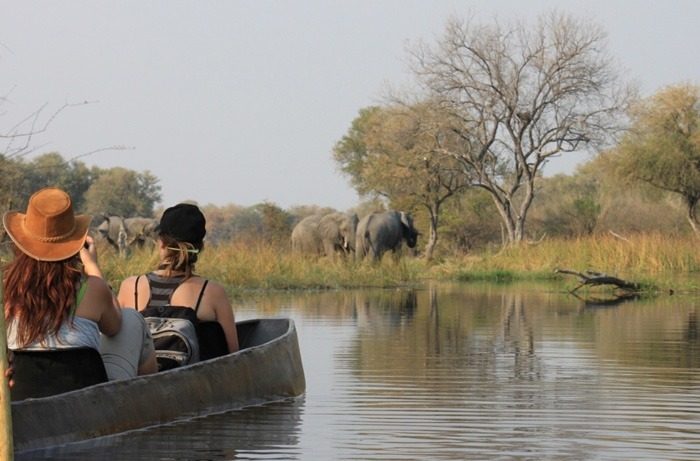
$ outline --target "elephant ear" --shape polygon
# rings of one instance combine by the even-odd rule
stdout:
[[[413,228],[412,227],[412,220],[411,216],[407,213],[401,210],[400,215],[400,219],[403,224],[409,229]]]
[[[325,215],[320,221],[318,227],[320,234],[324,236],[328,236],[330,233],[330,225],[332,217],[328,215]]]

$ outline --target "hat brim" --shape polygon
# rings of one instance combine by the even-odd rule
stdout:
[[[65,260],[77,254],[84,245],[87,235],[92,217],[88,215],[75,215],[75,229],[70,235],[57,242],[42,242],[27,234],[22,224],[27,214],[11,211],[7,211],[3,216],[3,225],[8,235],[21,251],[34,259],[41,261],[60,261]]]

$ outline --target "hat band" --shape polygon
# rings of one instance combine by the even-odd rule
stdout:
[[[62,235],[51,237],[46,237],[37,235],[28,228],[26,224],[26,218],[22,220],[22,227],[27,234],[36,240],[43,242],[47,242],[47,243],[59,241],[71,236],[77,228],[75,221],[74,220],[73,225],[70,231]]]

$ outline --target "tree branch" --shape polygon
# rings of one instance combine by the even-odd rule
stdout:
[[[574,293],[583,286],[613,285],[618,287],[627,291],[638,291],[640,288],[640,283],[623,280],[616,277],[610,276],[594,271],[588,270],[583,273],[576,271],[564,269],[555,269],[555,273],[574,275],[578,277],[580,283],[577,287],[570,291],[570,293]]]

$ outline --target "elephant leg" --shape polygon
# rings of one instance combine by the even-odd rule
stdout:
[[[335,246],[333,242],[329,241],[322,241],[325,255],[331,258],[335,257]]]
[[[125,258],[129,256],[128,236],[125,228],[122,226],[119,231],[118,238],[118,243],[119,253],[122,258]]]
[[[375,245],[370,245],[369,250],[369,256],[372,261],[379,261],[381,258],[381,252],[379,248],[375,247]]]

